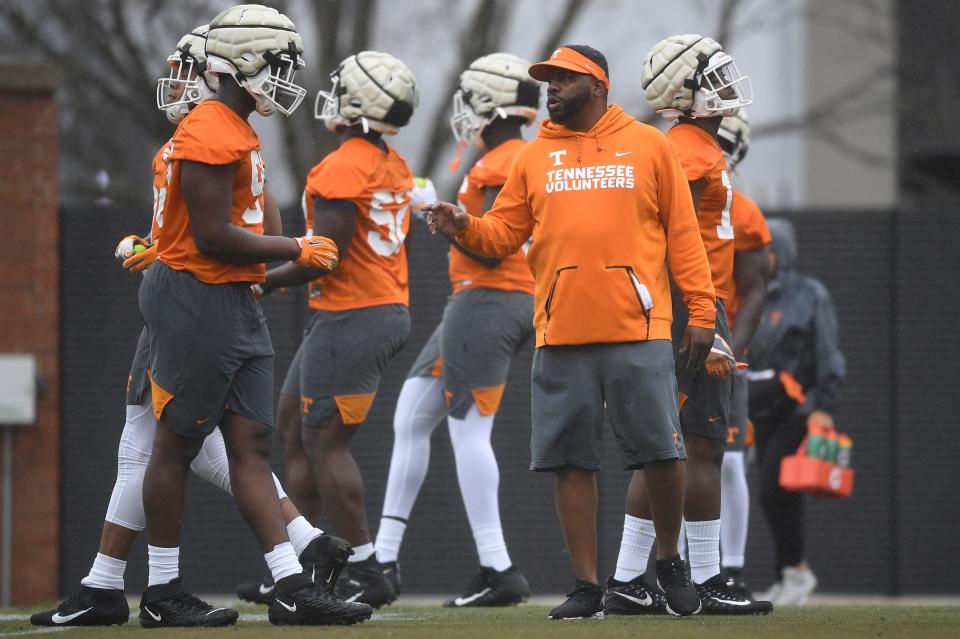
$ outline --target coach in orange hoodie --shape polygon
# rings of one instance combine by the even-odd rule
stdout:
[[[537,344],[532,376],[532,470],[556,472],[557,509],[578,583],[568,600],[550,612],[551,619],[602,616],[602,589],[598,586],[596,525],[597,495],[594,472],[600,469],[600,437],[605,409],[629,469],[643,468],[653,493],[658,545],[657,577],[665,591],[669,610],[675,614],[695,614],[700,604],[676,550],[685,481],[685,450],[679,429],[676,380],[670,339],[672,315],[666,260],[683,293],[690,317],[683,353],[690,365],[702,365],[714,340],[715,295],[685,173],[661,132],[634,119],[616,105],[606,105],[609,86],[607,62],[599,50],[572,44],[556,50],[549,60],[530,66],[529,75],[548,84],[548,119],[541,124],[539,136],[518,152],[506,182],[492,209],[479,219],[443,201],[426,207],[431,228],[452,236],[467,250],[494,258],[512,255],[532,236],[528,260],[535,279],[535,326]]]

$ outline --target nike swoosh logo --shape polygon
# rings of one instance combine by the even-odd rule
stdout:
[[[291,605],[289,605],[277,596],[276,601],[287,610],[292,613],[297,611],[297,606],[295,602]]]
[[[199,419],[195,420],[198,425],[206,422],[209,421],[210,418],[208,416],[207,418]]]
[[[58,612],[51,616],[51,621],[56,624],[63,624],[67,623],[88,612],[94,608],[91,607],[84,610],[68,615],[62,615]]]
[[[749,606],[753,602],[747,601],[728,600],[713,596],[715,597],[711,597],[715,602],[721,603],[739,606]]]
[[[344,599],[345,602],[352,603],[358,600],[358,598],[362,596],[365,592],[361,590],[361,591],[349,597]]]
[[[205,616],[208,616],[214,613],[223,610],[227,610],[224,608],[217,608],[208,612]]]
[[[260,584],[258,588],[259,588],[259,593],[264,596],[270,595],[274,590],[274,586],[267,586],[264,584]]]
[[[481,591],[472,595],[468,597],[459,597],[454,600],[454,606],[464,606],[478,599],[486,594],[492,590],[488,587]]]
[[[618,592],[612,593],[625,599],[646,607],[651,606],[653,602],[651,598],[647,597],[643,599],[631,596]]]
[[[629,152],[615,152],[615,157],[622,157],[628,155],[632,153],[632,151],[627,151]]]
[[[720,416],[716,416],[712,417],[708,417],[708,421],[712,423],[713,422],[718,421],[720,418]]]
[[[156,621],[161,621],[161,616],[153,612],[148,608],[145,606],[142,608]]]

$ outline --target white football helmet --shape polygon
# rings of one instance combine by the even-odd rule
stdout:
[[[726,117],[722,120],[718,135],[719,143],[726,156],[728,165],[731,170],[737,166],[744,158],[749,150],[750,142],[750,126],[746,110],[741,108],[735,115]]]
[[[517,116],[524,118],[529,125],[536,119],[540,96],[540,84],[528,75],[530,63],[509,53],[494,53],[478,58],[461,75],[458,89],[453,97],[453,113],[450,124],[458,146],[465,147],[473,144],[482,145],[480,136],[487,125],[496,119]]]
[[[222,12],[211,21],[206,46],[209,70],[215,73],[230,74],[256,101],[256,111],[266,117],[276,112],[288,117],[298,107],[306,95],[306,90],[293,82],[295,72],[305,66],[302,56],[303,44],[294,24],[289,18],[275,9],[256,4],[246,4],[232,7]]]
[[[387,134],[396,134],[399,129],[407,124],[419,103],[419,92],[414,74],[402,61],[388,54],[374,51],[363,51],[346,58],[331,75],[332,86],[329,92],[319,91],[315,103],[315,117],[323,121],[327,129],[333,131],[339,126],[350,126],[361,123],[364,133],[372,129]]]
[[[216,93],[219,83],[216,74],[207,72],[207,58],[205,52],[205,46],[209,25],[200,25],[178,42],[175,52],[166,59],[170,68],[169,76],[157,79],[156,98],[158,108],[165,113],[170,122],[177,124],[187,115],[192,104],[198,104]]]
[[[695,34],[670,36],[656,44],[647,55],[643,66],[642,85],[645,97],[650,106],[665,118],[671,120],[681,117],[713,117],[734,115],[738,109],[752,103],[752,88],[748,77],[741,74],[732,57],[723,51],[721,45],[711,38]]]

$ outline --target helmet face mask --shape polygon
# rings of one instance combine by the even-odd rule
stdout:
[[[302,59],[297,53],[283,53],[267,57],[271,63],[251,77],[244,77],[241,84],[257,101],[256,111],[263,116],[268,116],[278,112],[285,117],[291,115],[299,106],[306,96],[306,90],[293,82],[295,72],[304,66]]]
[[[450,126],[458,147],[464,148],[475,145],[482,146],[481,134],[487,125],[498,117],[508,118],[507,113],[500,107],[495,108],[491,115],[484,117],[477,114],[470,105],[470,96],[462,89],[458,89],[453,96],[453,113],[450,119]]]
[[[168,76],[157,80],[156,95],[157,106],[173,124],[177,124],[188,114],[191,107],[214,95],[217,87],[216,77],[206,73],[206,60],[203,47],[207,26],[203,25],[181,39],[175,52],[166,59],[170,69]]]
[[[732,57],[722,51],[715,54],[709,59],[700,79],[699,87],[694,96],[693,115],[701,117],[734,116],[740,108],[751,104],[753,100],[752,87],[748,77],[741,73]]]

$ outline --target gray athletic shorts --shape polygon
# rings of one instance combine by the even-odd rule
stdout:
[[[748,388],[749,382],[745,371],[737,371],[732,377],[732,390],[728,434],[726,442],[726,451],[744,451],[746,442],[748,429]]]
[[[443,318],[421,351],[407,377],[442,377],[451,416],[462,419],[475,402],[481,415],[492,415],[497,412],[504,388],[512,357],[533,336],[533,297],[527,293],[476,288],[463,290],[450,296],[444,311]]]
[[[721,378],[709,376],[704,365],[693,371],[685,367],[685,353],[676,355],[677,361],[676,376],[680,394],[687,397],[681,408],[680,419],[683,432],[687,435],[691,434],[707,438],[726,440],[728,436],[728,431],[732,385],[732,376]],[[732,339],[723,303],[717,298],[715,331],[731,345]],[[686,327],[687,317],[685,311],[679,317],[675,314],[674,329],[674,344],[679,348],[680,340],[677,334],[678,328],[681,336]]]
[[[269,426],[273,426],[273,399],[274,353],[264,314],[247,283],[205,284],[188,272],[174,270],[158,260],[146,272],[139,290],[140,311],[146,327],[150,359],[149,367],[155,416],[165,422],[173,432],[185,437],[206,437],[219,424],[226,410]]]
[[[678,417],[677,389],[671,343],[665,339],[648,341],[570,346],[542,346],[534,352],[532,376],[532,402],[531,471],[551,471],[568,464],[593,471],[601,468],[601,436],[605,411],[623,455],[626,470],[638,469],[648,462],[686,458]]]
[[[326,426],[338,410],[344,424],[359,425],[365,420],[378,390],[382,373],[390,359],[404,346],[410,331],[410,318],[408,308],[398,303],[344,311],[316,311],[309,322],[302,342],[289,368],[281,393],[300,398],[302,423],[311,426]]]
[[[128,378],[126,393],[126,404],[139,406],[143,401],[144,395],[150,384],[147,371],[149,364],[149,340],[146,326],[141,331]]]

